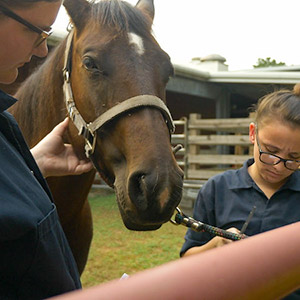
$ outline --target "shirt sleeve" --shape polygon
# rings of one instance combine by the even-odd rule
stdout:
[[[215,196],[214,189],[214,184],[212,180],[209,180],[200,190],[198,194],[197,198],[195,202],[193,217],[194,219],[203,223],[215,226],[214,200]],[[186,233],[185,237],[185,241],[180,252],[180,257],[189,249],[196,246],[201,246],[207,243],[213,236],[206,232],[196,232],[189,228]]]

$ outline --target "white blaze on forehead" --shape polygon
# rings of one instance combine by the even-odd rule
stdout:
[[[145,51],[144,47],[143,40],[141,37],[134,33],[128,33],[129,41],[129,45],[134,45],[134,47],[136,51],[139,55],[143,55]]]

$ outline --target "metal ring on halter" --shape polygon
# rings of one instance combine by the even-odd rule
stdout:
[[[172,150],[175,155],[179,150],[183,149],[183,145],[181,144],[177,144],[176,146],[172,147]]]
[[[170,219],[169,221],[174,225],[179,225],[181,224],[175,221],[177,220]],[[183,216],[183,214],[181,210],[178,208],[180,207],[176,207],[176,209],[177,213],[178,213]]]

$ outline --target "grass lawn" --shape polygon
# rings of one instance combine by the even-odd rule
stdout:
[[[87,287],[96,285],[100,283],[121,277],[123,273],[132,274],[142,270],[154,267],[179,258],[179,254],[184,238],[186,228],[182,226],[175,226],[170,223],[166,223],[159,229],[155,231],[141,232],[130,231],[123,225],[116,202],[114,194],[101,194],[91,191],[89,199],[92,208],[94,228],[94,235],[87,265],[81,278],[83,287]]]

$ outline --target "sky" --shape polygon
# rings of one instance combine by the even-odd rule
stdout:
[[[166,0],[154,0],[155,8],[155,16],[153,26],[153,33],[161,47],[170,55],[172,62],[177,63],[189,63],[193,57],[204,57],[211,54],[219,54],[225,58],[230,71],[252,69],[257,62],[258,58],[264,58],[270,57],[278,62],[284,62],[288,65],[300,65],[300,0],[294,0]],[[62,8],[54,25],[54,31],[60,31],[66,28],[69,19]],[[138,0],[126,0],[134,6]]]

